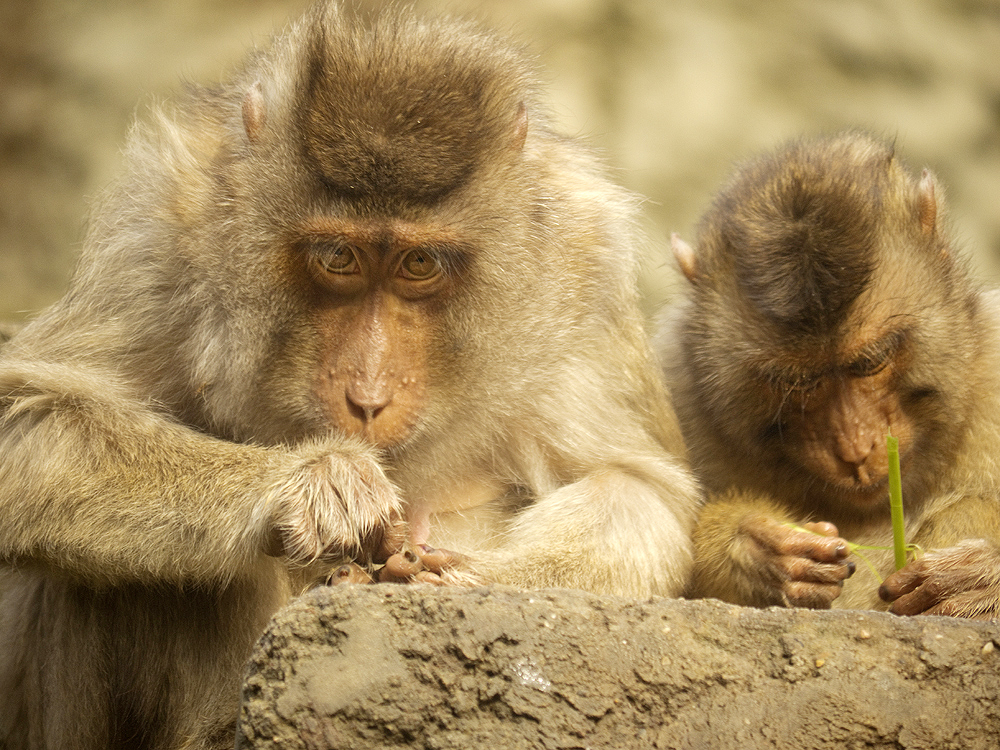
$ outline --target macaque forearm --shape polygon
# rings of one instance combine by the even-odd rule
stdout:
[[[606,471],[594,474],[538,499],[513,525],[504,548],[484,558],[493,580],[523,587],[566,587],[638,597],[654,595],[675,596],[680,594],[688,577],[691,563],[689,518],[674,512],[675,505],[670,504],[670,492],[645,479],[614,471]],[[689,497],[697,491],[689,483],[679,482],[672,490],[680,498]]]
[[[69,574],[106,582],[124,579],[151,580],[226,579],[248,565],[262,549],[264,524],[251,525],[255,505],[265,494],[261,459],[270,458],[263,449],[238,446],[197,434],[163,418],[129,399],[111,403],[105,398],[91,400],[74,393],[72,411],[61,404],[60,394],[43,393],[9,404],[0,448],[8,458],[0,469],[0,505],[5,522],[0,538],[0,556],[14,562],[33,561],[65,570]],[[11,474],[17,468],[17,483]],[[133,470],[141,462],[142,472]]]
[[[694,572],[689,591],[690,596],[716,598],[733,603],[748,605],[756,603],[762,596],[757,574],[743,548],[739,530],[741,522],[747,517],[756,515],[791,522],[780,508],[762,501],[754,503],[745,498],[724,500],[710,497],[709,502],[702,510],[693,537],[695,560]]]
[[[0,449],[7,459],[0,467],[0,512],[6,520],[0,536],[0,557],[16,564],[29,562],[63,570],[64,574],[105,584],[123,581],[225,581],[252,567],[255,559],[282,534],[281,523],[294,526],[294,521],[279,517],[283,499],[300,491],[296,472],[311,471],[310,462],[330,458],[321,444],[293,450],[260,448],[216,439],[180,425],[128,396],[113,380],[80,370],[35,367],[21,372],[10,364],[0,374],[7,383],[22,376],[17,398],[7,400]],[[327,551],[321,547],[299,552],[301,558]],[[66,385],[45,384],[47,373]],[[342,537],[350,538],[350,529],[342,529]]]
[[[943,498],[926,509],[907,541],[916,545],[925,552],[951,546],[956,542],[965,539],[985,539],[995,544],[1000,544],[1000,497],[985,495],[970,495],[951,499]]]
[[[702,513],[694,535],[695,569],[691,590],[693,596],[713,597],[744,605],[787,605],[827,607],[840,595],[844,580],[854,573],[854,563],[845,561],[849,553],[848,544],[837,536],[837,529],[832,524],[797,521],[778,505],[752,494],[729,491],[721,497],[711,498]]]

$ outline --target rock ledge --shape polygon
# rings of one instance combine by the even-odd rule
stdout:
[[[876,612],[749,609],[716,602],[657,599],[637,601],[564,590],[525,592],[506,588],[444,589],[421,586],[345,586],[315,589],[280,612],[256,648],[244,687],[239,748],[438,748],[711,748],[715,750],[766,748],[924,748],[928,750],[994,748],[1000,743],[1000,625],[937,617],[899,618]]]

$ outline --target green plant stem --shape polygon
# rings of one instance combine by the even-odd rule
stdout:
[[[897,438],[887,434],[886,441],[888,456],[888,477],[891,517],[893,533],[893,544],[895,568],[897,571],[906,565],[906,551],[903,508],[902,500],[900,462]]]

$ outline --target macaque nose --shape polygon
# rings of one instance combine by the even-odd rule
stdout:
[[[351,412],[358,418],[368,423],[372,422],[392,400],[392,390],[384,379],[373,381],[354,380],[349,383],[345,393]]]
[[[875,455],[875,441],[870,436],[863,433],[853,435],[850,439],[843,439],[838,442],[836,453],[839,459],[850,466],[855,479],[861,486],[866,486],[880,479],[884,474],[883,468]]]

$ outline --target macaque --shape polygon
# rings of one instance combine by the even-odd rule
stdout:
[[[695,569],[690,594],[757,606],[884,608],[898,614],[939,614],[988,619],[1000,613],[1000,295],[979,289],[944,229],[942,191],[930,171],[914,177],[896,158],[893,145],[856,132],[793,143],[741,166],[702,219],[694,248],[675,235],[672,242],[680,268],[690,283],[688,299],[666,313],[656,340],[695,469],[709,493],[695,530]],[[886,435],[898,437],[907,541],[918,545],[917,559],[893,574]],[[885,584],[853,552],[848,542],[884,548],[863,553]]]
[[[465,21],[413,19],[403,10],[361,20],[330,4],[317,6],[220,86],[194,89],[132,130],[121,177],[96,207],[77,273],[66,296],[15,335],[0,351],[0,592],[0,747],[14,748],[231,748],[244,660],[273,613],[291,597],[348,561],[365,570],[390,558],[396,577],[460,584],[497,582],[524,587],[571,587],[637,597],[680,594],[690,572],[692,526],[700,492],[687,466],[680,432],[652,354],[637,303],[634,199],[610,182],[590,152],[550,129],[529,61],[511,46]]]

